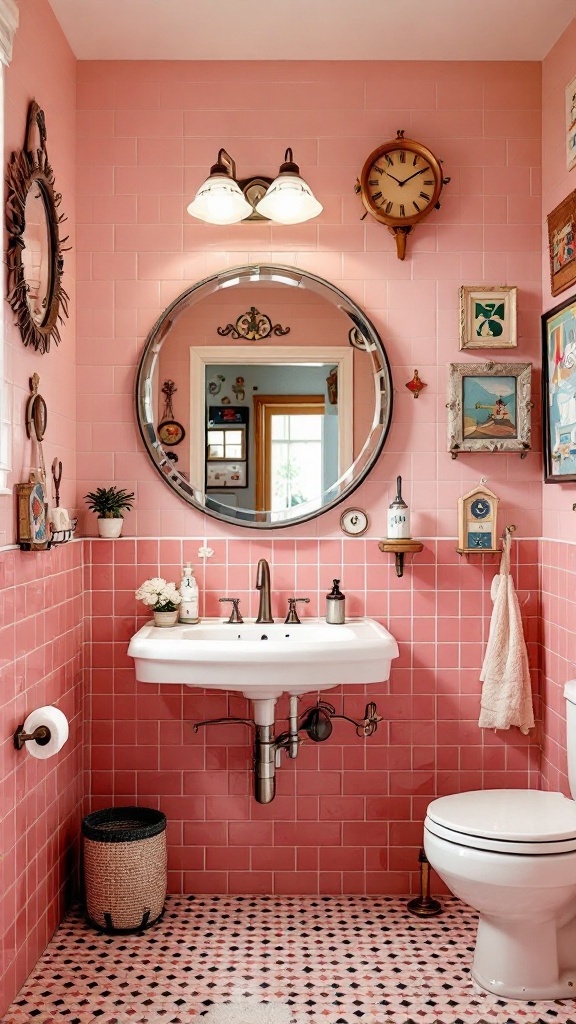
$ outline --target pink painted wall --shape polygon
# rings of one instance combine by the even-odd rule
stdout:
[[[458,289],[462,283],[518,284],[520,344],[513,358],[539,363],[539,315],[541,310],[540,75],[539,64],[210,63],[82,63],[78,70],[78,267],[79,493],[113,481],[136,491],[135,510],[126,517],[126,539],[115,544],[91,541],[92,603],[92,806],[139,801],[162,805],[170,819],[170,884],[174,891],[402,892],[415,885],[425,806],[435,794],[484,786],[538,786],[538,739],[478,731],[479,673],[490,617],[489,583],[498,565],[489,557],[461,561],[455,551],[457,498],[485,475],[502,500],[502,523],[516,523],[515,566],[537,691],[539,660],[538,541],[541,531],[541,469],[538,417],[538,374],[535,370],[534,451],[523,461],[516,455],[467,455],[454,461],[446,451],[446,364],[491,357],[458,351]],[[224,267],[259,260],[293,264],[329,278],[365,308],[386,342],[396,386],[394,420],[384,454],[353,500],[370,512],[371,528],[361,540],[345,540],[339,529],[339,509],[303,526],[263,535],[213,522],[185,505],[162,484],[142,448],[133,413],[134,373],[147,333],[165,306],[193,282]],[[362,743],[342,724],[325,747],[304,746],[297,763],[280,769],[278,799],[265,809],[251,799],[250,750],[246,729],[223,726],[195,735],[192,720],[245,711],[242,702],[219,695],[137,685],[125,645],[142,618],[132,591],[146,576],[163,573],[176,580],[184,557],[198,563],[197,547],[207,537],[215,556],[199,573],[203,614],[218,615],[218,596],[237,591],[247,614],[254,614],[255,566],[260,557],[270,558],[276,616],[293,590],[311,597],[310,614],[321,613],[332,576],[342,577],[350,614],[371,614],[390,627],[402,648],[388,684],[328,694],[348,714],[360,714],[368,698],[377,698],[386,720],[374,742]],[[236,159],[239,175],[274,172],[288,144],[325,208],[321,218],[295,228],[250,223],[219,229],[190,219],[184,209],[223,144]],[[441,207],[408,239],[408,258],[399,263],[390,233],[363,214],[353,186],[367,155],[399,128],[430,145],[451,177]],[[413,511],[413,532],[426,543],[400,581],[377,546],[399,472]],[[416,366],[428,387],[416,403],[405,387]],[[389,96],[394,110],[383,113],[381,96]],[[95,533],[94,521],[85,516],[86,532]]]
[[[548,788],[561,788],[568,793],[563,683],[575,675],[576,667],[575,599],[576,591],[576,513],[571,509],[576,500],[576,483],[543,485],[542,605],[542,656],[543,738],[542,768],[544,783]],[[543,188],[542,215],[543,237],[543,309],[547,311],[576,293],[574,286],[553,298],[550,292],[547,225],[546,217],[576,186],[576,170],[566,170],[565,139],[565,88],[576,74],[576,18],[543,62]]]
[[[60,920],[65,902],[77,874],[78,835],[83,793],[83,605],[82,546],[80,542],[48,552],[24,553],[9,547],[15,535],[15,503],[12,495],[0,496],[0,709],[3,726],[0,746],[0,1017],[38,958]],[[48,153],[55,170],[56,186],[63,195],[62,210],[69,217],[64,230],[74,240],[75,206],[75,177],[74,121],[76,63],[46,0],[27,0],[20,4],[20,25],[15,39],[13,61],[6,73],[6,157],[23,146],[28,104],[35,97],[46,113]],[[24,418],[29,376],[38,371],[49,412],[44,453],[48,467],[56,455],[64,462],[62,501],[73,507],[75,499],[75,255],[66,255],[65,287],[71,298],[71,317],[62,328],[62,344],[44,356],[24,348],[7,306],[4,311],[7,328],[7,392],[13,415],[12,471],[8,486],[27,478],[31,462],[30,443],[25,439]],[[32,709],[54,703],[64,711],[70,721],[70,738],[63,751],[45,763],[13,749],[13,732]]]

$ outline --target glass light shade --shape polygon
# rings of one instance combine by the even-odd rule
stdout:
[[[307,221],[319,215],[323,209],[322,204],[316,199],[307,183],[297,174],[281,173],[272,183],[264,196],[256,206],[257,212],[272,221],[284,224],[295,224]]]
[[[254,212],[253,208],[247,201],[235,180],[226,174],[213,174],[201,185],[194,199],[187,207],[187,213],[205,222],[217,225],[226,225],[240,222]]]

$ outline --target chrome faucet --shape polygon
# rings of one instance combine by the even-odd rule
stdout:
[[[271,623],[274,621],[271,614],[270,595],[270,575],[269,564],[265,558],[259,560],[257,568],[256,589],[260,591],[259,608],[256,623]]]

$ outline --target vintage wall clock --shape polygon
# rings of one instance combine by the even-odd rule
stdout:
[[[458,551],[462,553],[495,551],[498,547],[497,520],[499,499],[492,491],[483,486],[478,486],[458,499]]]
[[[366,209],[375,219],[387,226],[396,239],[398,259],[404,260],[408,233],[435,208],[439,208],[439,199],[443,186],[451,180],[444,176],[441,163],[428,148],[413,140],[404,138],[404,130],[398,130],[396,138],[378,147],[366,160],[356,187]]]

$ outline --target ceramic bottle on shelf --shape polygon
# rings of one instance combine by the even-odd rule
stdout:
[[[397,492],[394,501],[390,504],[388,512],[387,535],[388,539],[410,539],[411,535],[410,530],[410,511],[402,496],[401,490],[402,484],[402,479],[399,475],[397,478]]]

